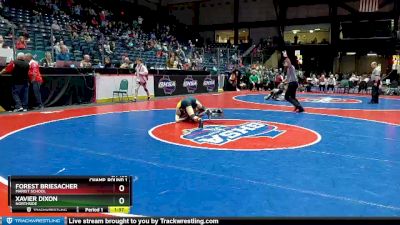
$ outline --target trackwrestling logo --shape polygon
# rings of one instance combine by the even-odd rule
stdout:
[[[265,137],[274,138],[280,135],[286,131],[280,131],[276,126],[272,126],[265,123],[259,122],[250,122],[232,126],[206,126],[202,129],[192,129],[183,131],[185,134],[181,136],[184,139],[200,144],[208,144],[223,145],[229,142],[237,140],[246,137]]]
[[[204,128],[198,128],[198,124],[190,122],[172,123],[161,124],[153,128],[148,132],[150,136],[160,141],[170,144],[186,147],[190,149],[195,148],[211,150],[249,151],[277,150],[294,149],[309,146],[318,143],[322,137],[316,132],[309,129],[294,125],[267,121],[240,119],[214,119],[209,121],[205,121]]]

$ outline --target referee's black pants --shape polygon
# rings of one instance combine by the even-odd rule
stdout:
[[[296,93],[298,86],[298,82],[289,82],[287,90],[285,94],[285,99],[293,105],[294,105],[296,109],[303,109],[303,108],[299,102],[296,98]]]
[[[373,85],[372,88],[371,92],[372,96],[371,103],[373,103],[378,104],[379,102],[379,86],[377,86]]]

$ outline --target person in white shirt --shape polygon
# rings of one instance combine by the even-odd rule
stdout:
[[[9,48],[7,49],[11,48],[5,44],[4,39],[2,35],[0,35],[0,48]]]
[[[139,58],[135,60],[137,65],[136,68],[136,79],[137,85],[136,85],[134,101],[135,103],[137,100],[138,92],[141,85],[143,87],[147,95],[147,100],[150,100],[150,96],[149,92],[147,88],[148,72],[148,70],[144,64],[143,65],[142,59]]]
[[[316,86],[314,87],[318,86],[318,79],[317,79],[315,74],[313,74],[311,80],[311,82],[312,86]]]
[[[319,90],[325,92],[326,83],[326,79],[324,74],[323,73],[319,79]]]
[[[378,104],[379,102],[379,91],[381,83],[381,68],[376,62],[372,62],[371,65],[371,66],[373,70],[371,74],[371,79],[370,79],[373,84],[371,94],[371,101],[368,103],[373,104]]]
[[[353,73],[349,80],[349,81],[354,82],[358,82],[359,80],[359,78]]]
[[[106,42],[103,46],[106,53],[108,54],[112,54],[114,52],[111,51],[111,47],[109,42]]]
[[[140,15],[138,18],[138,24],[141,25],[143,24],[143,20],[144,20]]]
[[[55,52],[56,56],[58,54],[60,54],[61,50],[61,46],[59,42],[57,42],[54,46],[53,48]]]
[[[331,74],[327,81],[327,92],[328,90],[328,93],[331,88],[332,90],[331,94],[332,93],[334,92],[334,88],[336,84],[336,81],[333,74]]]

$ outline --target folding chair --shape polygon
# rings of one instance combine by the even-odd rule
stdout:
[[[122,81],[121,79],[119,90],[115,91],[113,91],[113,95],[112,102],[114,102],[114,96],[118,94],[119,102],[121,102],[121,94],[122,96],[122,101],[124,97],[125,94],[129,102],[128,91],[128,89],[129,83],[127,79],[123,79]]]
[[[386,93],[386,95],[398,95],[400,94],[399,83],[397,81],[393,81],[388,87]]]

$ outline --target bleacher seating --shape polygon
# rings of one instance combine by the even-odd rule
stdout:
[[[52,51],[51,34],[52,34],[51,27],[55,19],[60,27],[64,27],[75,22],[84,22],[70,16],[51,15],[45,13],[41,14],[38,24],[33,21],[34,13],[32,10],[12,8],[8,8],[8,10],[2,12],[2,16],[18,27],[15,31],[16,36],[21,36],[23,27],[27,29],[30,39],[25,50]],[[57,41],[63,40],[65,45],[68,46],[72,60],[78,61],[82,60],[84,54],[89,54],[94,63],[102,62],[104,56],[106,56],[97,45],[100,40],[94,34],[92,42],[87,43],[82,36],[77,40],[72,39],[72,33],[66,30],[52,31]],[[112,63],[119,64],[122,54],[127,54],[131,61],[138,57],[143,58],[144,62],[150,67],[156,67],[160,68],[165,67],[166,57],[156,57],[156,50],[144,51],[146,50],[132,50],[127,47],[125,41],[120,38],[116,42],[115,48],[112,54],[108,55],[111,59]],[[217,55],[210,53],[203,54],[203,63],[199,67],[205,67],[210,70],[215,67],[221,71],[226,71],[227,60],[220,60],[220,67],[215,61]],[[6,45],[12,46],[12,39],[7,37],[11,29],[1,20],[0,27],[0,34],[4,37]],[[149,40],[150,34],[141,34],[135,41],[134,46],[143,45]],[[225,44],[213,46],[215,47],[226,48]],[[190,54],[186,50],[185,55]],[[222,53],[225,58],[226,53]]]

